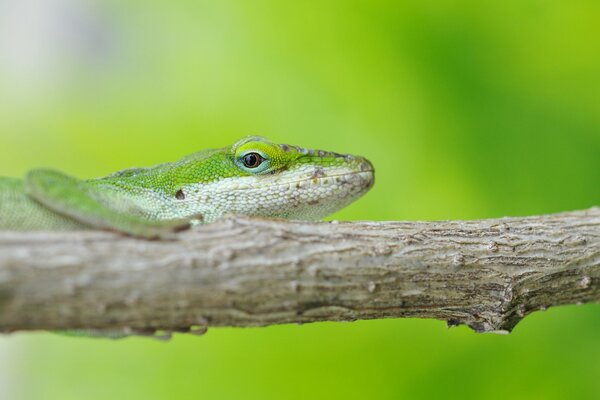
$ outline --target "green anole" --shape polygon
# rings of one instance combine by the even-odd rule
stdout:
[[[175,232],[200,223],[208,223],[226,215],[254,216],[314,220],[322,218],[344,207],[365,193],[374,183],[374,169],[369,161],[361,157],[273,143],[261,137],[246,137],[228,147],[197,152],[175,162],[162,164],[153,167],[127,169],[102,178],[81,180],[57,171],[45,169],[33,169],[22,179],[0,178],[0,229],[17,230],[57,230],[106,229],[137,237],[153,239],[171,235]]]

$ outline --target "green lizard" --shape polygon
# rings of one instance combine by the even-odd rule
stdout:
[[[317,150],[309,150],[294,146],[273,143],[261,137],[246,137],[228,147],[197,152],[175,162],[162,164],[153,167],[127,169],[102,178],[81,180],[53,170],[35,169],[26,174],[25,179],[0,178],[0,229],[19,230],[59,230],[104,229],[142,238],[159,238],[200,223],[208,223],[226,215],[240,215],[312,220],[320,219],[344,207],[362,195],[374,184],[374,170],[371,163],[362,157]]]

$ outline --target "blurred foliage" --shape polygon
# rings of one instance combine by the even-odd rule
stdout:
[[[578,209],[600,204],[600,3],[591,0],[557,1],[373,1],[281,2],[269,0],[106,2],[91,3],[65,0],[47,0],[52,7],[24,8],[15,4],[33,3],[37,0],[9,1],[12,7],[0,8],[0,173],[18,176],[34,166],[56,167],[82,177],[99,176],[121,168],[170,161],[201,148],[224,146],[246,134],[259,134],[281,142],[368,156],[377,168],[377,184],[367,196],[333,217],[341,219],[454,219],[536,214]],[[168,344],[136,338],[116,342],[68,338],[47,334],[18,334],[0,339],[0,391],[6,399],[207,398],[478,398],[596,398],[600,390],[600,320],[598,304],[556,308],[529,316],[508,336],[474,334],[464,327],[447,330],[442,322],[419,320],[387,320],[246,329],[214,329],[202,338],[178,335]]]

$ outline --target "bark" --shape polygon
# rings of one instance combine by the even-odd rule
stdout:
[[[57,232],[0,232],[0,331],[50,329],[127,329],[136,332],[201,330],[213,326],[261,326],[273,324],[403,317],[433,318],[448,321],[449,325],[466,324],[478,332],[509,331],[530,312],[558,305],[600,301],[600,207],[587,210],[542,216],[471,221],[416,222],[310,222],[240,218],[230,218],[183,233],[168,241],[146,241],[98,231]]]

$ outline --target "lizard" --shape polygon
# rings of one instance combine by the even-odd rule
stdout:
[[[227,147],[199,151],[177,161],[144,168],[129,168],[101,178],[79,179],[53,169],[33,169],[22,178],[0,178],[0,229],[25,231],[36,230],[74,230],[97,229],[109,230],[140,238],[159,239],[195,225],[212,222],[227,215],[251,216],[308,220],[318,220],[346,206],[367,192],[374,184],[374,169],[371,163],[363,157],[274,143],[260,136],[248,136]]]

